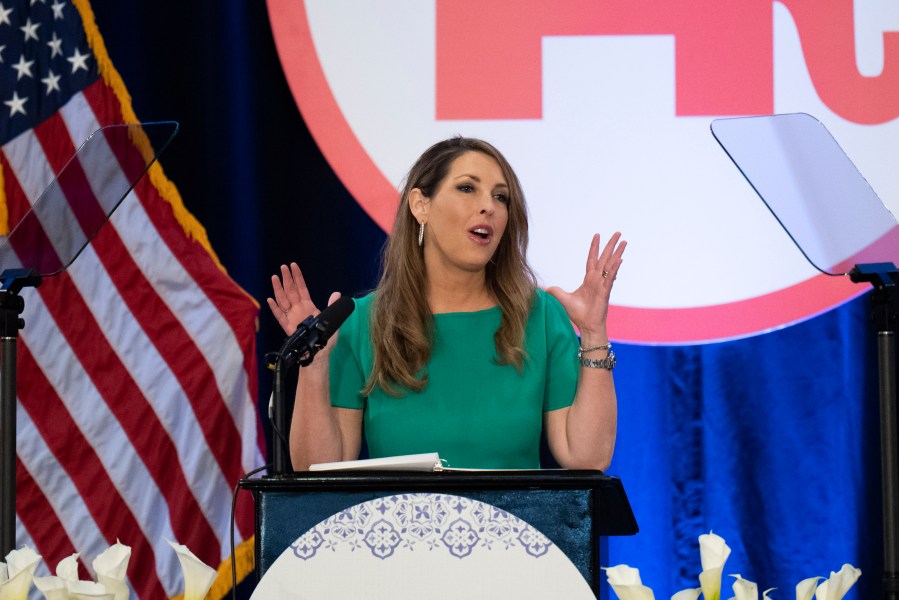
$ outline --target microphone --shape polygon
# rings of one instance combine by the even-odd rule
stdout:
[[[353,311],[355,307],[354,301],[349,296],[342,296],[317,315],[307,317],[287,339],[279,352],[283,365],[289,367],[298,362],[302,366],[306,366],[311,363],[316,353],[324,347],[329,339],[343,323]]]

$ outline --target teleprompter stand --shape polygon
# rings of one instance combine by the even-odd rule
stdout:
[[[899,225],[824,126],[808,114],[791,114],[715,120],[712,124],[712,133],[809,262],[824,275],[847,276],[855,283],[867,283],[873,286],[870,304],[877,332],[882,468],[883,521],[883,599],[899,600],[899,455],[897,437],[896,324],[899,311],[899,273],[893,261],[899,260]]]
[[[21,316],[25,308],[24,288],[39,286],[44,279],[61,273],[74,261],[167,146],[177,132],[178,124],[174,122],[105,126],[93,133],[66,163],[0,245],[0,315],[2,330],[0,353],[0,559],[15,549],[16,477],[17,344],[20,330],[26,325]]]
[[[899,310],[899,269],[892,262],[856,265],[849,274],[854,283],[870,283],[874,289],[871,294],[870,303],[876,329],[878,357],[880,418],[881,432],[883,524],[884,536],[884,572],[883,576],[884,598],[891,600],[899,598],[899,515],[899,436],[897,432],[897,382],[896,339],[897,314]]]
[[[0,340],[0,462],[0,472],[4,486],[4,492],[0,501],[0,547],[3,557],[15,547],[15,480],[16,458],[15,446],[16,432],[16,380],[17,346],[19,331],[26,324],[20,316],[24,309],[24,300],[19,294],[24,287],[38,287],[42,281],[42,276],[29,269],[12,269],[3,272],[3,276],[0,282],[0,317],[2,330]]]

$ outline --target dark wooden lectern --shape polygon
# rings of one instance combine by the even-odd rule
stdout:
[[[241,480],[240,487],[253,491],[256,502],[256,557],[257,577],[261,578],[277,558],[300,536],[335,513],[367,501],[398,494],[417,493],[452,494],[489,504],[520,518],[544,534],[570,559],[595,591],[599,590],[600,536],[636,534],[638,527],[620,480],[597,471],[535,470],[531,471],[446,471],[434,473],[378,471],[296,473],[292,475]]]

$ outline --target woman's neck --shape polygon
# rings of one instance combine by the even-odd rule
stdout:
[[[433,314],[456,312],[471,312],[490,308],[496,305],[496,300],[486,286],[484,271],[470,273],[460,272],[450,276],[428,277],[428,298],[430,307]]]

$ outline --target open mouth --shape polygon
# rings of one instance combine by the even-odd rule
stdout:
[[[482,243],[486,243],[491,240],[493,235],[493,231],[491,227],[487,226],[478,226],[469,230],[469,232],[476,240]]]

